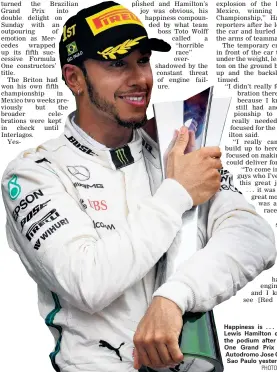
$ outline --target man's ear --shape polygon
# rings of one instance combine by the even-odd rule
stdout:
[[[78,91],[83,91],[83,83],[84,79],[83,74],[80,68],[77,66],[70,64],[65,64],[62,69],[63,76],[65,81],[67,85],[74,95],[78,95]]]

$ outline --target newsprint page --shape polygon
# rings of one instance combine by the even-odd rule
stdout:
[[[184,100],[214,85],[215,97],[232,97],[220,147],[223,153],[223,166],[234,175],[234,184],[230,183],[229,188],[237,188],[269,223],[275,232],[277,224],[277,50],[277,0],[213,1],[195,0],[189,1],[134,1],[120,0],[121,4],[131,9],[145,25],[150,37],[162,38],[173,47],[169,53],[152,53],[151,60],[154,78],[154,89],[148,111],[149,119],[153,116],[153,103]],[[66,116],[75,109],[74,97],[61,78],[58,50],[58,43],[62,34],[67,38],[69,30],[63,30],[63,23],[79,10],[95,4],[95,0],[56,1],[44,0],[1,1],[1,42],[0,46],[1,66],[1,158],[0,169],[2,174],[8,163],[23,150],[35,147],[47,140],[58,136],[62,133]],[[225,372],[252,372],[277,370],[277,265],[259,275],[235,296],[213,309]],[[27,371],[32,372],[48,372],[52,370],[49,354],[55,347],[51,333],[38,313],[36,285],[27,273],[18,256],[8,246],[5,233],[5,212],[1,197],[1,225],[0,276],[1,304],[0,308],[1,328],[0,370],[7,372]]]

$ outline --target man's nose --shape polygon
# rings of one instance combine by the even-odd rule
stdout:
[[[144,87],[146,86],[147,78],[146,73],[140,66],[136,66],[129,69],[129,73],[128,75],[127,82],[128,86],[132,86],[137,85]]]

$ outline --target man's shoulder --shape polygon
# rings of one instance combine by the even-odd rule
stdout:
[[[2,181],[11,175],[24,172],[36,172],[37,169],[42,167],[47,169],[51,163],[51,159],[54,153],[62,144],[61,135],[60,137],[49,140],[43,143],[36,147],[31,148],[21,151],[15,158],[10,161],[3,172]]]

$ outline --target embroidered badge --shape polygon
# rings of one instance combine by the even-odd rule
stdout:
[[[107,48],[101,52],[96,52],[100,55],[101,55],[106,59],[110,58],[111,59],[117,59],[117,57],[115,54],[123,55],[124,54],[128,53],[128,52],[131,48],[132,47],[138,44],[139,44],[139,40],[140,40],[146,37],[147,36],[143,36],[132,40],[133,39],[129,39],[122,43],[114,47],[112,46]]]
[[[77,47],[76,42],[71,42],[70,44],[66,45],[68,56],[69,56],[77,52],[78,52],[78,48]]]

